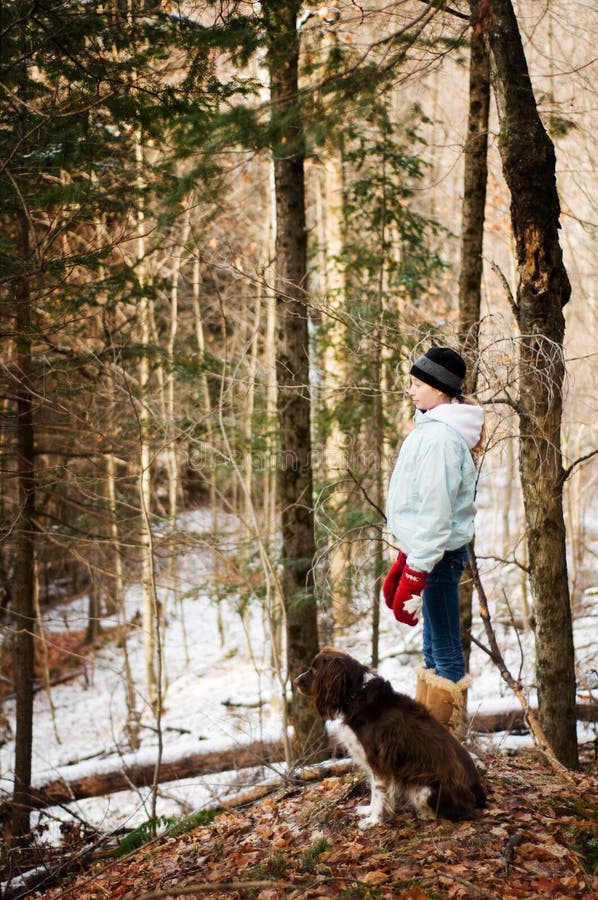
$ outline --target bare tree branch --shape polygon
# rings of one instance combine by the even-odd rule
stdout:
[[[465,21],[469,21],[470,17],[469,15],[458,10],[452,7],[447,6],[443,6],[442,11],[454,16]],[[433,0],[421,0],[419,1],[427,5],[432,5],[437,7],[437,3]]]
[[[568,466],[564,471],[562,477],[563,484],[569,477],[577,466],[582,464],[592,458],[598,454],[598,449],[595,449],[580,457]]]
[[[379,513],[382,518],[385,523],[386,521],[386,515],[380,508],[369,496],[367,492],[363,486],[358,480],[350,468],[347,468],[347,472],[355,484],[361,491],[364,497],[369,504]]]
[[[526,719],[538,748],[545,756],[556,773],[568,780],[573,780],[568,770],[556,757],[539,723],[536,713],[531,707],[519,679],[514,679],[508,668],[503,655],[498,645],[493,627],[489,610],[488,601],[480,576],[475,555],[471,543],[468,548],[471,571],[478,596],[481,615],[489,645],[489,649],[473,638],[477,646],[489,655],[499,670],[502,678],[511,688],[521,705]]]
[[[502,283],[507,298],[512,311],[517,321],[519,316],[519,307],[514,297],[508,281],[506,277],[496,262],[490,260],[490,266]]]

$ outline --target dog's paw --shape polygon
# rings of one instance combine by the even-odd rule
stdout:
[[[426,804],[422,804],[417,806],[412,806],[413,811],[415,815],[418,820],[432,820],[436,819],[436,813]]]
[[[435,812],[430,805],[429,801],[431,796],[431,790],[429,786],[412,786],[405,791],[406,798],[410,807],[411,807],[417,818],[423,820],[436,818]]]
[[[358,816],[362,817],[366,817],[370,816],[371,812],[371,804],[358,805],[355,810]]]
[[[386,811],[381,811],[372,807],[372,805],[364,805],[357,807],[357,811],[360,816],[358,823],[358,827],[360,830],[364,830],[384,824],[388,817]]]
[[[358,823],[358,827],[360,831],[364,831],[369,829],[383,824],[383,822],[377,818],[369,815],[360,819]]]

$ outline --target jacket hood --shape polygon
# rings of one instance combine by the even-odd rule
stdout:
[[[416,414],[416,422],[433,420],[442,422],[454,429],[462,436],[470,450],[477,444],[481,436],[484,419],[484,411],[480,406],[464,403],[445,403],[433,408],[424,413]]]

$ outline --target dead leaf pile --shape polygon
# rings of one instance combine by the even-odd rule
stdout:
[[[407,811],[400,813],[387,825],[360,832],[354,808],[364,800],[365,787],[358,776],[330,777],[305,787],[290,787],[243,810],[223,812],[212,823],[182,835],[160,838],[124,859],[95,867],[67,885],[35,895],[44,900],[89,900],[103,898],[150,900],[183,896],[224,900],[249,897],[259,900],[308,900],[312,898],[341,898],[345,900],[424,900],[428,898],[496,898],[502,900],[544,897],[598,899],[598,776],[576,772],[570,781],[564,781],[532,758],[489,757],[485,761],[489,803],[476,820],[454,823],[445,821],[419,822]]]

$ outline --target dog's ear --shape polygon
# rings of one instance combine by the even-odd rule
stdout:
[[[347,710],[349,701],[352,694],[362,683],[361,666],[351,659],[333,656],[320,660],[317,672],[313,695],[316,708],[321,718],[332,718],[336,715]]]

